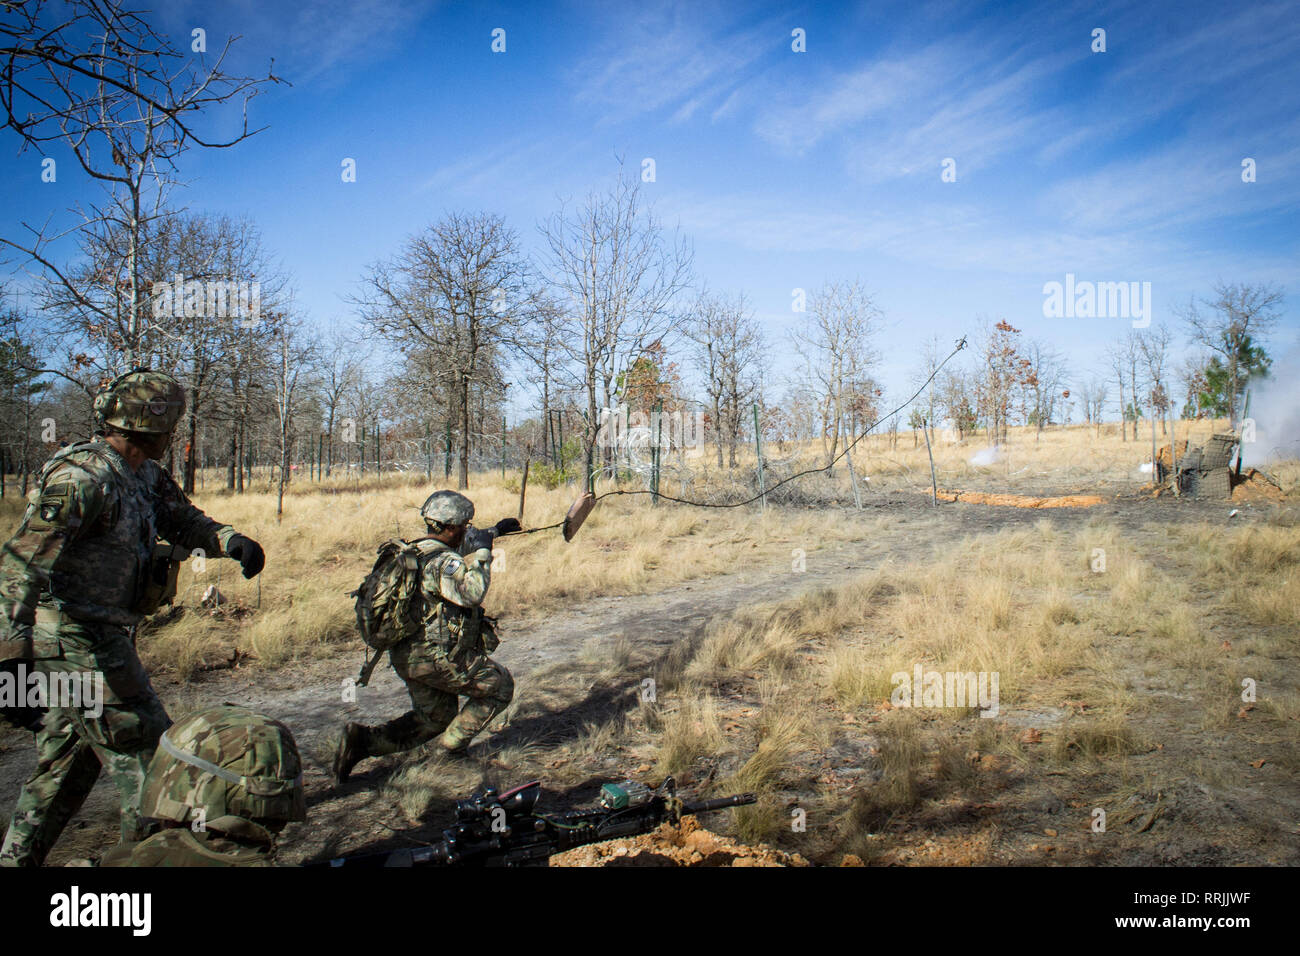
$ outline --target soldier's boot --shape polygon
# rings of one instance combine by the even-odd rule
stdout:
[[[333,759],[332,770],[335,781],[339,786],[347,781],[355,764],[369,755],[366,750],[364,738],[366,728],[359,724],[350,722],[344,727]]]

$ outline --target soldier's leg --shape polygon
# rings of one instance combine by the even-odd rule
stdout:
[[[426,682],[431,672],[428,647],[419,642],[403,642],[390,650],[390,661],[396,673],[406,683],[413,708],[399,717],[377,726],[348,723],[342,730],[332,765],[335,782],[341,785],[347,781],[355,764],[364,759],[413,749],[439,734],[456,714],[458,698]]]
[[[47,713],[36,735],[38,764],[23,787],[13,812],[0,854],[0,866],[40,866],[70,820],[80,808],[99,775],[100,762],[90,745],[77,733],[71,716],[59,709]]]
[[[78,733],[72,710],[56,706],[64,701],[46,699],[48,709],[36,733],[37,765],[18,798],[0,855],[0,866],[37,866],[41,865],[69,821],[81,807],[98,777],[100,763],[89,743]],[[45,677],[47,690],[51,674],[61,673],[67,667],[60,638],[63,626],[56,618],[39,615],[33,632],[34,668]]]
[[[449,751],[458,752],[466,749],[474,737],[486,727],[493,718],[508,706],[513,697],[514,686],[512,677],[505,667],[485,656],[475,656],[461,672],[459,686],[446,688],[469,698],[465,704],[438,739],[439,745]]]
[[[421,745],[441,733],[456,715],[458,700],[456,694],[445,689],[440,679],[444,676],[436,655],[429,646],[420,642],[413,642],[392,656],[394,669],[406,684],[412,701],[412,709],[405,714],[380,726],[363,728],[359,738],[361,745],[368,755],[377,756],[408,750]]]
[[[70,711],[79,733],[89,743],[118,788],[121,813],[121,841],[139,840],[143,835],[139,808],[146,771],[161,735],[171,722],[137,655],[130,632],[122,627],[85,624],[71,630],[65,627],[60,636],[66,665],[80,675],[90,674],[96,681],[96,698]]]

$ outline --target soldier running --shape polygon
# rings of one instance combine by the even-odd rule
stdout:
[[[185,394],[175,378],[139,368],[113,380],[95,396],[94,411],[102,436],[64,446],[44,466],[20,526],[0,555],[0,667],[30,666],[47,677],[47,686],[56,686],[55,674],[66,680],[103,680],[103,709],[97,716],[55,700],[29,724],[36,730],[37,765],[18,798],[0,854],[0,866],[39,866],[92,788],[104,766],[119,790],[123,842],[143,837],[139,802],[147,766],[169,719],[135,651],[135,627],[174,592],[173,547],[239,560],[248,579],[264,566],[264,550],[254,541],[214,521],[193,505],[158,463],[185,408]]]

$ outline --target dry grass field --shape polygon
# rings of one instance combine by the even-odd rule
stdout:
[[[994,459],[980,442],[935,444],[940,489],[1101,496],[1102,505],[1041,512],[960,502],[930,506],[926,445],[874,436],[854,450],[863,508],[857,509],[847,470],[805,477],[769,495],[768,508],[696,509],[630,496],[604,499],[571,544],[554,531],[503,539],[486,606],[504,622],[500,658],[516,674],[516,700],[465,765],[447,765],[424,750],[365,763],[343,789],[325,778],[336,728],[347,718],[373,722],[405,710],[404,688],[386,669],[354,704],[338,694],[361,660],[349,594],[386,537],[417,535],[426,482],[396,476],[292,485],[279,523],[269,488],[240,496],[208,491],[196,503],[264,543],[269,560],[260,581],[245,582],[227,560],[183,569],[177,606],[141,629],[141,652],[173,716],[204,703],[228,699],[256,705],[294,726],[307,757],[311,823],[287,833],[287,860],[429,837],[448,817],[449,801],[487,778],[503,783],[543,778],[555,807],[590,801],[601,781],[630,775],[653,782],[670,773],[697,795],[755,790],[760,803],[704,822],[745,842],[765,842],[820,864],[1299,863],[1296,743],[1300,737],[1300,464],[1271,466],[1283,489],[1268,499],[1225,502],[1155,499],[1141,490],[1151,440],[1121,442],[1114,428],[1018,430]],[[899,706],[896,676],[925,672],[998,675],[996,715],[967,706]],[[752,452],[735,477],[712,467],[711,454],[668,463],[664,492],[714,502],[749,496]],[[114,801],[103,782],[51,861],[100,852],[114,824]],[[518,476],[473,475],[470,492],[483,525],[516,513]],[[7,731],[0,740],[0,782],[6,811],[31,765],[30,736]],[[577,492],[529,485],[525,526],[559,521]],[[768,485],[814,461],[812,449],[769,447]],[[214,611],[198,602],[213,583],[227,601]],[[0,508],[7,532],[21,511],[11,497]],[[1190,428],[1193,445],[1216,429],[1200,422]]]

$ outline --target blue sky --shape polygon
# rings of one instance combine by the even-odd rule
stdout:
[[[1180,348],[1185,339],[1170,309],[1219,280],[1280,283],[1289,295],[1271,347],[1278,356],[1295,348],[1300,327],[1300,22],[1294,5],[1261,3],[1025,4],[890,3],[793,5],[682,3],[445,4],[370,0],[315,2],[160,3],[154,21],[186,49],[191,28],[206,28],[210,50],[227,34],[241,35],[233,65],[256,72],[274,55],[277,73],[292,82],[255,99],[251,119],[271,128],[234,149],[186,154],[182,200],[193,210],[249,215],[262,228],[265,245],[293,278],[299,305],[320,324],[351,322],[350,295],[367,264],[394,253],[404,238],[453,209],[499,212],[537,250],[536,224],[561,202],[610,183],[620,154],[633,169],[652,156],[658,180],[644,186],[659,215],[694,240],[697,274],[716,290],[744,290],[776,343],[792,323],[791,292],[840,277],[862,277],[884,312],[879,376],[897,397],[920,366],[919,349],[933,335],[945,344],[1000,316],[1069,357],[1078,381],[1129,328],[1127,319],[1045,319],[1042,286],[1072,273],[1082,280],[1152,282],[1155,322],[1170,321]],[[16,156],[12,138],[0,141],[4,195],[0,231],[56,215],[92,193],[65,162],[58,184],[41,184],[38,156]],[[340,162],[357,160],[358,182],[341,183]],[[491,52],[492,29],[506,29],[506,53]],[[1092,30],[1106,29],[1106,53],[1091,52]],[[1241,161],[1257,163],[1257,182],[1241,182]],[[806,30],[806,53],[790,49],[794,28]],[[941,181],[943,159],[955,160],[956,182]],[[791,371],[784,348],[776,348],[776,372]]]

